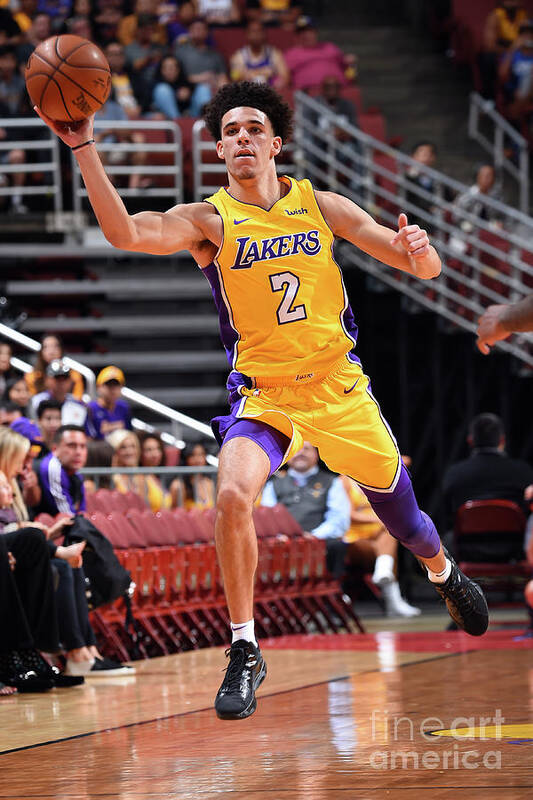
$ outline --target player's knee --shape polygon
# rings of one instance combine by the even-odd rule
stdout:
[[[222,484],[219,488],[217,496],[217,510],[225,516],[230,517],[240,514],[247,513],[251,513],[253,506],[253,498],[250,491],[244,486],[236,482]]]

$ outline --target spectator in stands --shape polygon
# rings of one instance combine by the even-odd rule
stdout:
[[[158,66],[164,53],[164,46],[154,41],[154,37],[158,27],[158,17],[150,14],[141,14],[138,19],[138,25],[134,41],[124,47],[124,53],[128,67],[137,74],[141,75],[147,86],[152,84]]]
[[[140,496],[149,508],[159,505],[159,508],[168,507],[169,502],[163,493],[159,482],[153,475],[135,474],[113,474],[113,484],[115,489],[124,494],[131,491]],[[112,465],[117,468],[124,467],[139,467],[141,463],[141,445],[138,437],[134,432],[123,430],[116,430],[107,437],[108,443],[113,447],[114,453]]]
[[[119,128],[110,124],[109,129],[98,130],[94,135],[95,141],[109,143],[143,144],[146,140],[142,131]],[[130,164],[135,167],[145,166],[147,161],[147,153],[141,150],[137,150],[131,153],[114,150],[112,154],[101,151],[100,158],[105,165],[110,164],[114,166],[126,166]],[[118,121],[126,121],[135,117],[127,114],[124,106],[119,105],[114,86],[106,103],[96,112],[95,119],[112,123]],[[133,170],[128,176],[118,175],[111,175],[111,179],[114,185],[126,185],[130,189],[143,189],[151,185],[151,176]],[[140,116],[140,106],[132,106],[129,112],[137,111]],[[127,98],[124,94],[123,99]]]
[[[307,90],[319,87],[326,77],[336,77],[341,86],[345,86],[355,75],[356,56],[352,54],[344,54],[333,42],[320,42],[315,25],[309,17],[301,17],[297,24],[299,39],[297,46],[288,49],[285,53],[285,59],[290,72],[292,87],[296,90]]]
[[[135,119],[139,118],[146,103],[146,91],[145,84],[140,76],[133,73],[126,65],[126,58],[124,48],[118,41],[110,41],[105,49],[105,54],[110,66],[114,99],[126,114],[128,119]]]
[[[122,18],[118,27],[117,37],[121,44],[125,47],[131,44],[135,41],[139,27],[141,26],[141,19],[147,16],[155,17],[156,20],[155,25],[151,33],[151,41],[155,44],[163,47],[167,45],[167,31],[166,26],[161,20],[158,15],[159,7],[159,0],[136,0],[134,7],[134,13],[126,15]]]
[[[200,473],[187,475],[183,478],[178,478],[172,481],[170,488],[171,502],[172,507],[198,508],[202,509],[215,507],[216,484],[209,474]],[[190,467],[203,467],[208,466],[207,457],[207,447],[202,443],[194,443],[185,448],[182,455],[183,465]]]
[[[155,110],[160,112],[168,119],[177,119],[189,111],[191,116],[196,117],[200,115],[202,106],[197,101],[199,86],[194,87],[184,76],[178,59],[172,55],[167,55],[162,60],[155,75],[152,96],[152,104]]]
[[[23,416],[18,406],[10,401],[0,400],[0,426],[7,427],[15,420]]]
[[[335,157],[338,161],[351,169],[355,174],[351,179],[341,178],[347,182],[351,190],[357,193],[361,193],[361,183],[362,167],[358,159],[362,151],[357,141],[341,126],[345,123],[358,127],[357,112],[353,103],[342,96],[342,89],[341,84],[336,76],[328,76],[322,81],[320,94],[315,98],[335,117],[312,111],[311,118],[313,126],[327,135],[328,140],[333,136],[343,147],[338,149],[335,153]],[[326,162],[322,162],[312,153],[308,153],[306,157],[315,163],[319,163],[322,168],[327,168]],[[317,138],[315,140],[315,147],[324,151],[324,137]],[[339,128],[334,124],[339,122]]]
[[[468,500],[505,499],[513,501],[527,512],[527,499],[533,490],[533,469],[526,462],[509,457],[505,450],[505,436],[501,419],[494,414],[484,413],[474,418],[470,424],[467,441],[471,451],[470,457],[449,467],[443,478],[442,491],[447,517],[448,528],[452,527],[458,509]],[[485,547],[488,559],[493,555],[491,542],[484,543],[480,542],[477,548],[478,556]],[[497,554],[504,559],[503,550]]]
[[[163,443],[160,435],[155,432],[140,432],[139,437],[141,448],[140,466],[145,467],[160,467],[165,465],[165,452]],[[146,481],[147,500],[149,507],[155,512],[171,506],[171,501],[170,494],[166,492],[160,478],[156,474],[143,477],[150,479]]]
[[[31,416],[36,417],[38,406],[45,400],[53,400],[61,405],[62,425],[72,424],[84,426],[87,416],[87,409],[84,403],[77,400],[71,392],[72,385],[71,370],[62,359],[55,359],[46,367],[45,390],[32,397],[31,406]]]
[[[30,402],[30,395],[24,376],[19,375],[19,376],[9,379],[6,383],[6,387],[4,393],[4,399],[13,402],[20,410],[22,415],[26,415],[27,409]]]
[[[33,20],[37,13],[38,5],[37,0],[19,0],[18,9],[13,15],[13,16],[21,31],[24,34],[32,27]]]
[[[478,58],[481,81],[481,92],[485,98],[495,98],[499,59],[505,54],[519,36],[520,26],[525,22],[527,15],[520,0],[502,0],[488,16],[485,23],[482,48]]]
[[[89,618],[85,589],[85,578],[81,565],[74,570],[64,561],[53,561],[59,572],[58,605],[62,612],[59,616],[61,640],[67,650],[67,662],[66,673],[70,675],[87,675],[91,677],[102,675],[132,674],[132,669],[102,657],[96,647],[96,642]],[[39,462],[37,469],[39,482],[42,494],[39,506],[33,510],[37,513],[47,513],[54,516],[61,512],[75,514],[86,509],[85,491],[82,478],[79,472],[85,465],[87,454],[87,440],[83,428],[73,425],[64,425],[56,433],[54,451]]]
[[[64,29],[62,32],[77,36],[93,41],[94,39],[94,35],[92,25],[89,17],[83,16],[74,16],[65,20]]]
[[[39,13],[50,17],[52,26],[54,31],[58,32],[66,18],[70,15],[72,8],[72,0],[38,0],[38,5],[37,9]]]
[[[20,43],[21,37],[21,31],[11,12],[6,8],[0,8],[0,45],[5,46],[14,46]]]
[[[56,434],[62,424],[61,417],[61,404],[54,400],[43,400],[38,406],[36,415],[39,428],[42,438],[43,449],[42,456],[46,455],[51,452]]]
[[[4,395],[7,381],[17,376],[11,365],[11,358],[13,354],[12,346],[7,342],[0,342],[0,397]]]
[[[195,15],[203,19],[210,26],[219,26],[238,25],[241,20],[241,12],[237,0],[191,0]]]
[[[11,117],[19,117],[25,115],[25,103],[26,93],[24,80],[17,69],[15,53],[12,48],[0,45],[0,116]],[[23,171],[11,171],[12,166],[26,164],[26,155],[24,150],[15,146],[12,150],[0,150],[0,185],[6,187],[11,183],[10,204],[11,210],[15,213],[25,213],[29,210],[23,201],[22,187],[26,184],[27,173]],[[11,126],[0,127],[0,141],[18,140],[19,136],[17,129]],[[1,173],[1,164],[5,165],[10,168]],[[7,205],[6,199],[2,198],[3,206]]]
[[[289,71],[282,52],[267,43],[265,28],[260,21],[252,21],[247,24],[246,33],[247,44],[232,55],[230,63],[230,71],[231,79],[235,81],[247,80],[245,81],[265,82],[279,90],[285,88],[289,81]]]
[[[139,467],[141,451],[139,439],[134,432],[122,429],[123,430],[115,430],[106,437],[106,441],[112,446],[114,452],[112,466],[115,467]],[[131,490],[144,496],[144,486],[140,475],[120,474],[118,473],[113,475],[113,483],[115,488],[122,493],[126,493]]]
[[[326,541],[327,565],[330,572],[339,578],[345,573],[345,559],[348,546],[343,538],[350,525],[350,503],[342,483],[342,479],[319,466],[319,458],[317,449],[307,441],[303,447],[288,463],[288,469],[284,475],[276,474],[265,486],[261,499],[261,505],[272,506],[279,502],[284,504],[306,532]]]
[[[520,34],[512,46],[501,60],[499,71],[499,77],[502,84],[507,104],[506,114],[513,120],[519,121],[526,115],[530,116],[532,112],[531,108],[533,101],[533,19],[525,22],[520,26]]]
[[[437,157],[437,149],[435,143],[429,140],[421,140],[413,146],[411,157],[417,164],[410,165],[405,174],[404,179],[406,183],[406,200],[408,204],[412,204],[425,211],[430,216],[435,211],[434,200],[439,190],[433,177],[425,171],[424,167],[434,168]],[[418,217],[412,211],[408,215],[409,224],[418,224],[429,230],[431,226],[431,219],[424,217]],[[417,167],[419,163],[422,168]]]
[[[33,18],[31,26],[25,33],[24,41],[17,47],[17,59],[19,63],[25,63],[35,48],[52,35],[51,17],[48,14],[38,13]]]
[[[87,456],[86,467],[102,467],[111,468],[114,452],[113,448],[106,440],[93,440],[89,439],[87,442]],[[95,478],[84,478],[84,486],[86,495],[94,492],[100,488],[109,489],[111,486],[111,478],[107,476],[98,476]]]
[[[98,373],[96,382],[98,397],[96,401],[91,401],[88,405],[86,428],[87,435],[94,439],[103,439],[116,429],[131,429],[131,411],[129,403],[120,397],[122,389],[125,385],[124,373],[116,366],[107,366]]]
[[[109,0],[96,0],[95,5],[94,13],[92,14],[95,33],[95,39],[104,50],[110,42],[118,41],[118,30],[123,17],[120,7],[109,2]]]
[[[64,347],[60,337],[54,334],[45,334],[41,340],[41,349],[38,354],[34,369],[32,372],[26,374],[25,378],[30,392],[33,395],[45,391],[46,369],[52,361],[59,360],[65,356]],[[70,370],[70,376],[72,383],[71,393],[77,399],[81,400],[84,393],[84,384],[83,379],[80,373],[74,370]]]
[[[390,616],[412,617],[420,614],[420,609],[412,606],[401,596],[399,584],[395,575],[398,545],[397,540],[391,536],[371,507],[366,495],[354,481],[346,476],[342,476],[342,481],[350,502],[351,509],[350,518],[351,526],[344,536],[344,541],[348,544],[347,559],[348,566],[361,568],[368,572],[373,571],[372,582],[382,590],[386,614]]]
[[[293,3],[292,0],[246,0],[246,15],[250,21],[259,21],[266,25],[282,25],[285,27],[291,27],[301,12],[300,6]]]
[[[7,107],[9,115],[15,117],[19,115],[25,90],[25,85],[24,80],[17,68],[17,62],[14,49],[3,44],[0,48],[0,100]]]
[[[498,222],[500,218],[498,213],[489,205],[485,202],[486,198],[503,202],[501,191],[496,182],[496,174],[493,164],[483,164],[477,169],[475,183],[465,192],[457,197],[454,204],[455,208],[479,218],[488,222]],[[460,219],[459,223],[462,229],[469,233],[472,229],[474,223]]]
[[[168,41],[170,45],[178,44],[187,39],[189,26],[196,17],[193,4],[189,0],[183,1],[173,15],[170,15],[166,22]]]
[[[212,93],[227,81],[226,70],[223,58],[220,53],[207,45],[209,31],[207,25],[202,19],[195,19],[189,27],[189,40],[175,47],[175,54],[183,68],[186,77],[191,84],[195,85],[197,91],[196,102],[198,107],[202,108],[212,98]]]
[[[10,429],[23,436],[29,441],[31,446],[27,458],[24,463],[23,468],[18,474],[18,480],[25,505],[30,507],[38,504],[41,499],[41,491],[35,474],[32,468],[33,459],[41,457],[45,455],[43,448],[42,437],[40,430],[35,423],[25,417],[20,417],[10,424]]]

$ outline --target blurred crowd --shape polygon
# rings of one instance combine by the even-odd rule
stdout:
[[[318,88],[326,77],[335,79],[342,87],[353,80],[356,73],[356,56],[342,52],[334,43],[320,40],[314,21],[306,12],[320,7],[315,0],[187,0],[53,0],[0,0],[0,119],[33,117],[24,83],[24,66],[33,49],[50,36],[67,33],[87,38],[100,46],[109,62],[112,78],[111,96],[96,118],[106,121],[124,121],[144,118],[174,120],[184,116],[198,117],[216,89],[229,80],[250,80],[268,83],[281,90]],[[29,173],[12,168],[32,157],[31,153],[19,147],[0,149],[0,161],[11,168],[0,172],[0,187],[10,186],[13,191],[0,197],[0,207],[19,213],[27,211],[27,203],[21,190]],[[99,131],[98,140],[144,142],[141,132]],[[16,142],[23,138],[15,127],[0,127],[0,140]],[[148,180],[137,174],[130,177],[129,188],[139,188]],[[144,164],[143,153],[136,153],[136,166]],[[39,134],[37,129],[29,134],[32,138]]]

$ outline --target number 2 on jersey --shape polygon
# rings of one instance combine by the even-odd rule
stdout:
[[[301,320],[306,319],[307,315],[305,305],[293,305],[300,285],[299,277],[288,271],[269,276],[272,289],[273,292],[284,291],[282,300],[277,310],[278,323],[280,325]]]

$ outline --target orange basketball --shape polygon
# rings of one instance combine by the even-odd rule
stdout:
[[[38,106],[44,114],[56,121],[67,122],[80,121],[95,113],[107,100],[111,87],[111,76],[108,63],[104,55],[98,47],[87,39],[68,34],[48,38],[35,49],[28,60],[25,73],[26,87],[33,104]]]
[[[525,588],[525,599],[528,606],[533,610],[533,580],[528,582]]]

